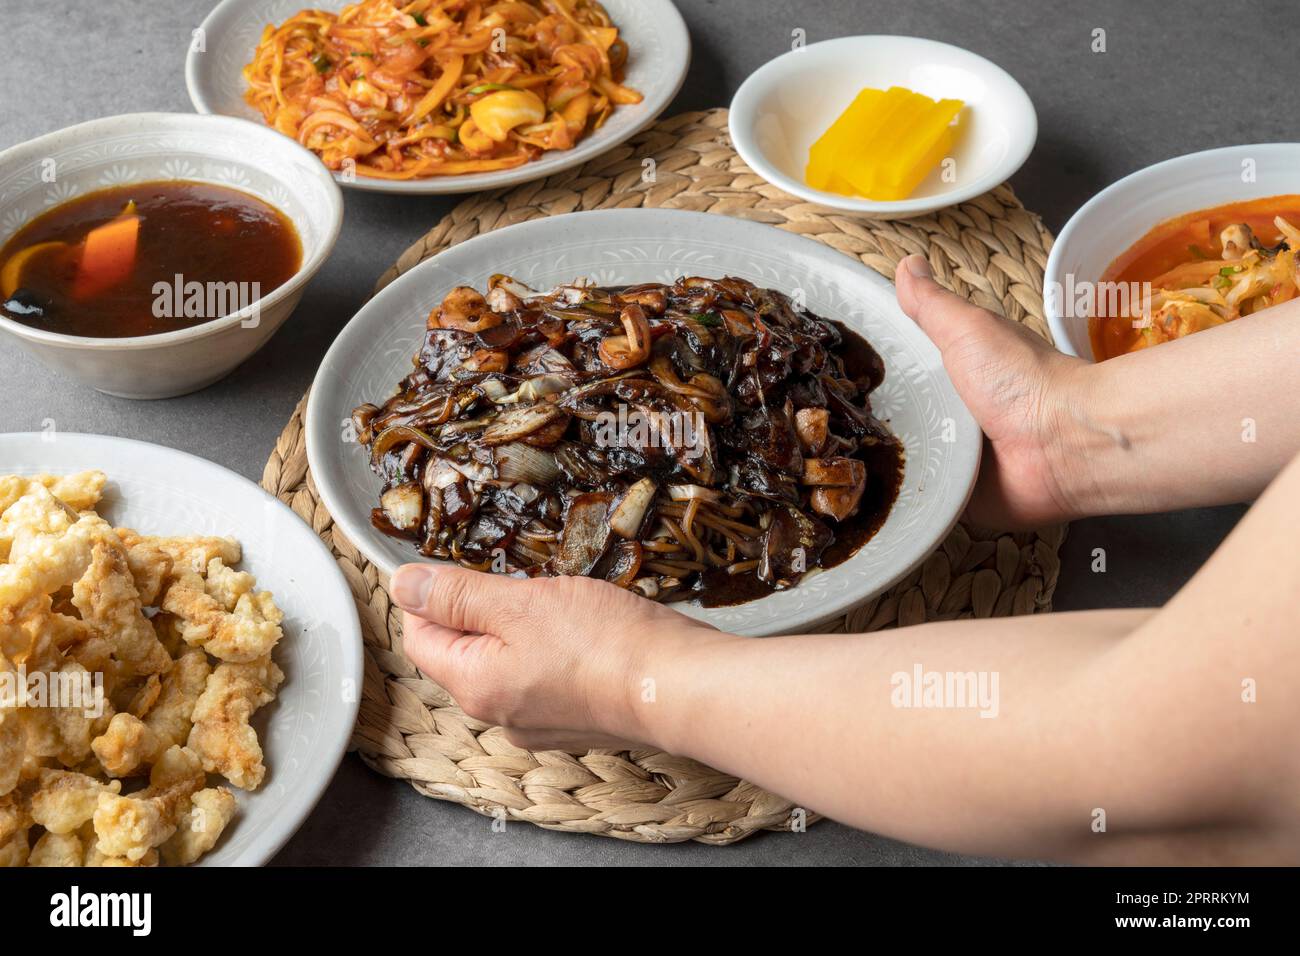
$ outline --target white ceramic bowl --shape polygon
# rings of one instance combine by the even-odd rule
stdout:
[[[810,311],[842,322],[865,336],[885,359],[886,380],[872,395],[873,408],[905,445],[906,465],[899,497],[879,533],[845,563],[804,580],[798,587],[738,606],[709,609],[682,603],[677,608],[729,631],[756,635],[804,630],[887,588],[920,564],[948,533],[963,509],[975,480],[982,442],[980,430],[957,395],[930,340],[897,307],[892,284],[857,261],[818,242],[765,225],[714,215],[681,211],[633,209],[574,213],[510,226],[466,241],[418,265],[382,290],[348,324],[325,357],[312,388],[306,418],[307,451],[316,485],[337,526],[386,576],[402,563],[421,559],[410,543],[383,535],[368,520],[378,498],[379,483],[347,424],[353,407],[365,402],[382,402],[392,395],[424,337],[427,315],[452,287],[464,284],[483,289],[492,273],[503,272],[541,290],[585,276],[603,285],[674,281],[680,275],[737,276],[792,294],[800,290]]]
[[[285,635],[272,654],[286,676],[274,703],[260,710],[254,719],[264,750],[267,774],[261,789],[251,793],[235,790],[240,811],[212,853],[200,860],[202,865],[258,866],[268,861],[304,821],[328,785],[347,747],[358,710],[363,668],[360,624],[349,586],[327,548],[299,516],[253,483],[207,460],[164,447],[121,438],[67,433],[0,433],[0,474],[71,473],[92,468],[104,471],[110,479],[98,511],[116,526],[128,526],[146,534],[206,534],[235,536],[243,547],[242,569],[253,572],[260,588],[271,591],[285,615]]]
[[[187,180],[221,184],[250,193],[282,211],[293,222],[302,243],[302,265],[286,283],[257,300],[254,318],[236,313],[191,328],[149,336],[109,339],[64,335],[27,326],[0,315],[0,325],[43,364],[108,394],[137,399],[165,398],[196,391],[223,378],[262,347],[291,314],[311,277],[320,269],[335,244],[342,221],[342,194],[312,153],[264,126],[233,118],[162,113],[138,113],[95,120],[48,134],[0,153],[0,245],[35,217],[66,201],[98,189],[144,181]],[[51,167],[56,173],[51,183],[46,174]]]
[[[601,0],[630,50],[625,83],[643,94],[642,103],[618,107],[603,126],[582,140],[572,150],[547,152],[539,160],[510,170],[403,181],[338,176],[338,182],[355,189],[411,195],[461,193],[500,188],[539,179],[581,164],[619,144],[649,126],[667,107],[684,83],[690,60],[690,36],[682,17],[670,0]],[[263,122],[261,114],[243,100],[247,86],[240,72],[250,60],[263,30],[269,24],[279,24],[306,7],[335,13],[356,0],[322,0],[313,4],[300,0],[223,0],[201,24],[204,50],[192,43],[186,60],[186,86],[197,112],[225,114]]]
[[[756,173],[788,193],[821,205],[883,218],[905,218],[919,215],[978,196],[1008,179],[1029,156],[1037,136],[1037,115],[1025,90],[1007,72],[981,56],[948,44],[916,37],[879,35],[836,38],[793,50],[765,64],[742,84],[730,106],[730,133],[738,153]],[[886,88],[899,85],[933,98],[961,98],[966,104],[953,154],[955,179],[945,182],[938,168],[906,200],[877,201],[813,189],[803,179],[810,147],[821,136],[864,88]]]
[[[1300,143],[1277,143],[1226,147],[1185,155],[1144,168],[1112,184],[1087,202],[1067,223],[1054,242],[1044,273],[1044,310],[1057,347],[1068,354],[1093,359],[1088,327],[1089,315],[1074,306],[1078,296],[1070,294],[1084,283],[1097,283],[1109,265],[1151,229],[1172,218],[1224,204],[1279,195],[1300,193]]]

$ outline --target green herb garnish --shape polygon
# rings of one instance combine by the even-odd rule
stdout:
[[[710,312],[700,313],[692,314],[689,318],[708,328],[719,327],[722,323],[722,317],[716,313]]]
[[[311,60],[313,64],[319,73],[324,74],[329,70],[332,64],[330,60],[322,54],[319,54]]]
[[[428,26],[427,20],[423,14],[418,12],[411,15],[412,17],[419,26],[424,27]]]
[[[355,51],[350,52],[350,56],[357,57],[361,57],[374,58],[375,54],[371,52]]]
[[[1239,269],[1241,268],[1228,266],[1219,270],[1219,275],[1222,277],[1229,277],[1243,270]]]
[[[1212,283],[1215,288],[1221,290],[1229,288],[1232,284],[1231,280],[1221,275],[1216,277],[1215,277]]]
[[[1198,259],[1204,259],[1209,258],[1197,245],[1193,244],[1188,246],[1188,249],[1191,254]]]
[[[486,83],[477,85],[467,92],[471,95],[476,95],[483,92],[504,90],[517,91],[519,87],[498,83]]]

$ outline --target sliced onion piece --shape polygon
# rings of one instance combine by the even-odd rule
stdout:
[[[566,413],[554,405],[544,402],[527,406],[511,407],[501,412],[484,431],[482,439],[486,445],[499,445],[515,441],[544,427]]]
[[[675,501],[688,501],[694,499],[711,502],[720,502],[722,497],[717,490],[694,484],[668,485],[667,492],[670,498]]]
[[[611,562],[605,578],[623,589],[630,587],[640,570],[644,553],[641,544],[636,541],[623,541],[616,544],[611,551]]]
[[[423,517],[424,507],[424,494],[418,482],[411,481],[391,488],[381,496],[380,503],[386,517],[393,526],[401,531],[412,532],[418,528]]]
[[[531,485],[550,485],[560,476],[561,472],[555,456],[552,452],[519,442],[515,442],[499,446],[495,450],[497,476],[500,480],[508,482],[525,482]]]
[[[610,513],[609,522],[613,531],[624,539],[632,540],[637,538],[646,513],[653,502],[656,492],[656,484],[650,479],[644,477],[631,486],[623,495]]]

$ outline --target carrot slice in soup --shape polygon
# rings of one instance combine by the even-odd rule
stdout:
[[[133,268],[138,244],[140,217],[133,214],[126,214],[92,230],[87,236],[73,289],[74,298],[83,299],[90,298],[116,285],[128,276]]]

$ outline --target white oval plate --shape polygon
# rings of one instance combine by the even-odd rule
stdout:
[[[116,437],[54,432],[0,434],[0,474],[71,473],[88,469],[102,469],[110,479],[98,511],[116,526],[127,526],[150,535],[233,535],[244,547],[241,568],[254,574],[260,588],[271,591],[285,615],[285,635],[273,653],[286,678],[275,702],[259,711],[254,720],[264,749],[267,774],[262,787],[252,794],[235,788],[239,811],[215,849],[199,862],[211,866],[257,866],[268,862],[302,824],[328,785],[344,753],[356,719],[362,676],[362,642],[357,612],[348,585],[326,546],[292,510],[243,477],[204,459],[162,446]]]
[[[617,108],[603,126],[566,151],[549,151],[538,160],[513,169],[476,174],[402,181],[334,176],[340,184],[361,190],[415,195],[459,193],[495,189],[524,183],[575,167],[619,144],[649,126],[668,106],[684,83],[690,60],[690,36],[682,17],[670,0],[601,0],[630,50],[624,83],[642,93],[642,103]],[[242,99],[246,87],[241,70],[250,61],[265,25],[278,24],[307,7],[336,13],[352,0],[223,0],[201,24],[204,51],[192,42],[186,59],[186,85],[193,105],[199,113],[217,113],[263,121],[261,114]]]
[[[944,43],[916,37],[879,35],[843,37],[812,44],[777,57],[750,76],[733,97],[728,124],[738,153],[757,174],[788,193],[822,205],[887,218],[904,218],[923,214],[978,196],[1008,179],[1029,156],[1037,136],[1037,115],[1027,93],[1006,71],[975,53]],[[904,201],[877,201],[813,189],[803,180],[809,149],[864,88],[886,88],[897,85],[934,98],[959,98],[967,104],[952,155],[954,180],[946,183],[938,168]]]
[[[1044,310],[1056,346],[1065,353],[1095,360],[1089,333],[1089,317],[1085,309],[1075,309],[1079,290],[1097,283],[1108,267],[1148,232],[1170,219],[1226,204],[1300,192],[1300,143],[1267,143],[1218,148],[1176,157],[1136,171],[1102,190],[1075,213],[1055,238],[1044,272]]]
[[[738,606],[708,609],[687,603],[675,607],[727,631],[756,635],[798,631],[831,617],[887,588],[919,565],[944,538],[964,508],[975,479],[982,443],[981,432],[949,382],[936,347],[897,307],[892,285],[862,264],[822,244],[768,226],[716,215],[668,210],[608,210],[569,214],[523,223],[475,237],[420,264],[380,291],[347,325],[325,357],[312,388],[306,416],[308,458],[320,496],[344,535],[387,576],[401,564],[422,559],[409,542],[389,538],[372,527],[369,518],[380,488],[364,449],[354,442],[348,421],[353,408],[366,401],[380,403],[392,395],[422,340],[429,311],[453,286],[468,285],[483,289],[492,273],[507,273],[540,290],[584,276],[604,285],[671,281],[682,275],[737,276],[793,295],[801,291],[809,310],[860,331],[883,356],[888,375],[872,397],[873,408],[902,440],[906,451],[905,475],[897,502],[879,533],[846,563],[806,579],[798,587]]]

